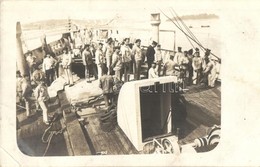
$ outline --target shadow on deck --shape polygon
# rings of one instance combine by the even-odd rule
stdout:
[[[220,89],[221,87],[219,83],[215,88],[205,89],[203,89],[195,87],[189,87],[190,89],[184,96],[187,101],[186,105],[187,111],[187,118],[184,124],[184,126],[182,130],[182,134],[180,137],[180,141],[178,141],[182,144],[185,144],[193,142],[196,138],[202,137],[206,135],[209,128],[216,124],[216,125],[220,125],[221,123],[221,94]]]

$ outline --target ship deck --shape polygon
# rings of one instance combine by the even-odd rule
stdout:
[[[208,89],[200,89],[193,86],[188,88],[191,89],[187,92],[189,93],[184,94],[184,96],[187,101],[187,117],[184,128],[183,129],[183,135],[180,139],[180,143],[185,144],[190,143],[194,141],[194,139],[205,136],[208,129],[214,125],[220,125],[221,123],[221,87],[219,82],[214,88]]]
[[[221,111],[221,87],[219,83],[215,88],[207,89],[201,89],[194,86],[188,87],[189,91],[183,95],[187,101],[186,108],[187,106],[187,117],[186,121],[182,130],[182,134],[179,138],[179,143],[182,145],[187,144],[193,142],[196,138],[205,136],[208,128],[215,124],[220,125]],[[93,107],[89,107],[85,108],[82,108],[81,112],[78,112],[79,116],[84,119],[85,125],[85,130],[83,131],[88,144],[92,155],[103,153],[111,155],[128,154],[137,154],[139,153],[132,144],[118,125],[110,132],[106,132],[101,129],[99,119],[102,111],[98,109],[94,109]],[[20,123],[19,122],[20,127],[19,131],[26,132],[25,136],[33,132],[37,132],[37,135],[41,135],[46,127],[46,125],[42,123],[42,116],[36,113],[32,118],[26,119],[25,113],[26,112],[22,111],[17,112],[17,117]],[[65,88],[66,94],[72,96],[81,93],[82,89],[86,90],[88,89],[84,87],[93,87],[91,85],[87,85],[85,80],[79,80],[74,86],[69,88]],[[51,105],[54,106],[50,113],[57,112],[57,103],[56,101]],[[40,151],[41,153],[35,153],[41,148],[37,148],[30,155],[39,155],[44,151]],[[90,84],[97,84],[99,81],[95,81]],[[91,95],[87,92],[84,92],[89,96]],[[41,145],[42,149],[46,145]],[[51,155],[55,155],[55,153],[51,153]],[[208,151],[205,149],[201,151]],[[75,96],[76,99],[79,96]],[[67,153],[62,154],[66,155]],[[56,151],[52,149],[54,152]]]

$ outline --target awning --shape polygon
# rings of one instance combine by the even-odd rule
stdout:
[[[40,38],[35,38],[37,39],[31,39],[24,41],[23,42],[23,49],[24,53],[25,53],[30,50],[30,51],[38,48],[42,46],[42,44]]]
[[[23,43],[23,49],[24,53],[25,53],[30,50],[30,51],[38,48],[42,46],[41,38],[39,37],[35,38],[31,38],[27,39],[29,38],[25,39],[27,38],[22,39]],[[46,40],[47,44],[52,43],[52,42],[60,40],[62,38],[62,34],[58,34],[60,35],[52,35],[46,36]]]
[[[62,38],[62,34],[58,34],[60,35],[56,35],[46,36],[46,40],[47,44],[51,43],[52,42],[60,40]]]

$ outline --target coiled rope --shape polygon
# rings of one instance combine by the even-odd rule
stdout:
[[[47,145],[44,153],[43,156],[45,156],[50,146],[51,141],[54,135],[57,135],[63,133],[63,132],[66,128],[67,127],[62,128],[59,130],[54,131],[50,131],[51,127],[53,126],[54,122],[51,122],[51,123],[48,128],[46,128],[43,134],[41,139],[43,143],[48,143]],[[47,138],[47,140],[45,136],[46,136],[47,132],[49,132],[49,134]]]

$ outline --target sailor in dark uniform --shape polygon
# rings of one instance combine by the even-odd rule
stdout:
[[[153,49],[157,46],[157,42],[153,41],[152,43],[148,48],[146,54],[147,62],[148,66],[147,75],[148,78],[148,72],[151,67],[151,66],[154,61],[155,57],[154,58],[155,53],[155,49]]]

